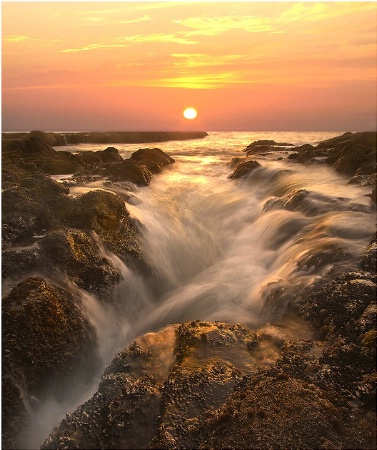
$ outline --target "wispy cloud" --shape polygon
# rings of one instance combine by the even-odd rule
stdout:
[[[146,15],[145,15],[142,17],[137,19],[127,20],[123,20],[117,21],[114,23],[121,24],[130,24],[142,22],[152,20],[150,16]]]
[[[299,3],[293,3],[286,11],[281,14],[280,19],[282,21],[310,21],[314,22],[319,21],[328,20],[362,11],[363,10],[376,10],[376,4],[373,2],[339,2],[333,3],[329,2],[317,3],[301,2]]]
[[[245,55],[223,55],[213,56],[205,54],[196,53],[192,54],[186,54],[174,53],[170,56],[179,60],[173,63],[175,66],[181,68],[191,68],[208,67],[225,66],[231,64],[235,61],[240,60]]]
[[[191,39],[189,39],[172,34],[156,33],[157,34],[125,36],[120,36],[112,38],[110,42],[96,43],[92,43],[81,47],[67,48],[60,51],[64,53],[70,53],[102,49],[125,48],[135,44],[152,44],[156,43],[163,44],[173,44],[171,43],[186,45],[198,44],[198,42]]]
[[[114,39],[125,41],[126,42],[138,44],[143,43],[174,43],[186,45],[198,44],[199,42],[194,40],[183,37],[173,34],[156,33],[154,34],[145,35],[121,36]]]
[[[266,17],[250,16],[241,16],[231,15],[233,16],[210,17],[206,18],[196,17],[180,20],[176,20],[173,22],[194,30],[189,33],[189,35],[193,35],[216,36],[230,30],[241,30],[248,33],[279,31],[274,28],[271,19]]]
[[[169,77],[164,77],[142,81],[140,85],[146,86],[163,87],[193,89],[216,89],[218,88],[236,84],[242,84],[247,82],[242,73],[235,71],[228,71],[230,72],[194,74],[185,74]]]
[[[36,40],[32,38],[24,35],[11,35],[3,39],[3,42],[12,43],[18,43],[32,40]]]
[[[124,48],[129,46],[125,44],[108,44],[94,43],[83,47],[74,48],[70,48],[61,50],[61,52],[66,53],[73,53],[87,51],[104,49],[117,48]]]
[[[95,25],[101,23],[106,23],[114,25],[117,24],[127,25],[128,24],[133,24],[147,21],[151,20],[151,16],[145,15],[139,18],[126,20],[115,20],[117,19],[103,17],[103,16],[99,17],[92,15],[93,16],[86,17],[82,19],[87,25],[91,24]]]

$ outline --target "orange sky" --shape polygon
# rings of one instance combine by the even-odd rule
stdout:
[[[311,130],[352,131],[376,129],[377,2],[184,2],[13,2],[2,2],[2,130],[175,130],[179,129],[228,130]],[[198,111],[198,117],[192,121],[182,118],[182,109],[193,105]]]

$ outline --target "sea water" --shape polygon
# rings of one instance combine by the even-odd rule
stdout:
[[[211,132],[205,139],[138,144],[83,144],[55,149],[73,151],[102,150],[109,146],[117,148],[122,157],[127,158],[137,149],[158,147],[175,159],[175,163],[152,177],[150,186],[141,188],[124,183],[104,184],[101,179],[82,186],[72,186],[70,195],[76,196],[93,189],[105,189],[121,194],[131,215],[143,224],[143,252],[154,276],[145,276],[135,273],[98,241],[102,254],[120,269],[123,278],[113,293],[116,310],[102,305],[92,296],[82,292],[85,311],[96,328],[103,371],[117,352],[127,346],[136,337],[170,324],[191,320],[216,320],[243,324],[252,328],[262,327],[272,323],[279,324],[289,337],[310,338],[310,330],[286,314],[291,304],[314,282],[343,270],[355,269],[372,236],[375,225],[375,211],[371,208],[370,188],[348,184],[348,178],[336,173],[332,167],[320,162],[309,165],[302,165],[287,159],[289,149],[268,154],[251,156],[262,165],[248,176],[234,180],[227,178],[232,170],[228,163],[233,157],[244,157],[243,149],[254,140],[267,139],[299,145],[312,144],[337,136],[343,132]],[[38,445],[61,419],[94,393],[98,384],[98,377],[74,403],[57,403],[53,400],[42,407],[33,420],[33,432],[29,440],[31,447]],[[279,201],[284,202],[300,190],[306,195],[288,210]]]

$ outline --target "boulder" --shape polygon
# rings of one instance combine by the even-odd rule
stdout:
[[[161,172],[162,168],[175,162],[173,158],[172,158],[161,150],[157,148],[144,148],[138,150],[132,154],[130,159],[138,162],[146,166],[153,174]]]
[[[283,347],[281,357],[274,366],[255,375],[247,375],[237,384],[233,392],[219,409],[209,412],[208,416],[197,428],[190,431],[197,448],[297,448],[303,449],[324,448],[373,448],[375,441],[373,418],[366,418],[364,412],[350,406],[345,400],[328,390],[317,385],[319,370],[316,354],[318,350],[311,340],[304,341],[288,341]]]
[[[248,365],[255,367],[264,365],[260,360],[256,333],[240,325],[196,321],[177,325],[171,325],[156,333],[149,333],[137,339],[127,348],[119,352],[105,372],[96,394],[60,424],[45,441],[42,449],[65,448],[145,448],[159,446],[162,438],[175,448],[197,448],[187,436],[193,426],[198,426],[209,410],[220,406],[232,391],[237,382],[248,369]],[[261,338],[260,345],[265,348],[269,342],[269,338]]]
[[[43,229],[47,229],[58,225],[63,215],[67,213],[70,209],[74,207],[74,201],[68,195],[69,189],[47,176],[39,174],[35,174],[27,177],[22,180],[18,187],[13,187],[3,191],[2,196],[3,240],[8,243],[20,239],[30,237],[35,233],[40,234]]]
[[[3,361],[5,372],[12,368],[11,372],[16,378],[18,373],[23,381],[28,392],[38,396],[51,385],[63,379],[69,374],[73,374],[79,366],[84,367],[95,359],[96,339],[94,329],[84,315],[78,299],[68,292],[49,283],[45,279],[33,277],[20,282],[2,301],[3,327]]]
[[[273,151],[280,151],[285,150],[287,146],[291,146],[294,144],[286,143],[282,143],[276,142],[273,140],[259,140],[253,142],[246,147],[243,151],[247,153],[247,156],[251,155],[260,154]]]
[[[261,166],[257,161],[251,160],[244,160],[236,165],[233,171],[228,177],[228,178],[233,179],[235,179],[243,177],[247,175],[248,175]]]
[[[376,301],[376,274],[365,272],[361,273],[351,272],[337,277],[325,285],[314,288],[311,294],[301,300],[301,313],[305,319],[309,320],[317,327],[324,344],[320,361],[323,373],[322,381],[323,385],[331,386],[333,390],[346,396],[350,400],[357,399],[364,408],[370,409],[371,405],[375,404],[375,390],[367,390],[363,388],[364,383],[376,372],[376,318],[375,314],[377,310]]]
[[[343,174],[353,176],[359,169],[359,174],[370,174],[375,171],[376,163],[376,139],[377,133],[373,132],[366,132],[362,133],[347,133],[343,135],[320,143],[317,148],[329,149],[329,155],[327,159],[327,163],[333,165],[337,171]]]
[[[97,190],[86,193],[74,199],[76,208],[72,214],[66,216],[65,222],[68,226],[86,230],[92,230],[96,232],[104,242],[108,249],[117,255],[131,267],[143,269],[145,264],[142,254],[140,240],[140,230],[136,222],[131,218],[123,200],[116,194],[102,190]]]
[[[139,186],[145,186],[149,185],[152,176],[152,172],[148,169],[146,165],[134,160],[129,159],[122,162],[112,164],[108,166],[102,171],[102,175],[108,177],[113,181],[129,181]]]
[[[120,272],[105,258],[99,254],[99,250],[91,238],[81,230],[62,228],[51,231],[43,238],[39,241],[39,254],[45,269],[44,273],[54,274],[56,272],[63,273],[75,284],[89,292],[94,293],[100,297],[108,293],[121,278]]]
[[[73,376],[79,373],[83,380],[90,378],[97,365],[96,340],[95,332],[82,310],[79,300],[70,293],[49,283],[41,278],[28,278],[17,285],[2,301],[2,386],[3,444],[4,448],[18,448],[27,423],[28,417],[44,398],[52,395],[58,400],[72,383]]]
[[[372,448],[375,443],[374,420],[347,402],[342,396],[319,385],[320,350],[311,340],[285,341],[274,347],[274,339],[260,330],[252,331],[243,326],[216,322],[191,321],[178,325],[171,325],[156,333],[149,333],[137,339],[126,349],[119,352],[104,374],[98,390],[92,398],[66,417],[44,442],[41,449],[76,448],[307,448],[341,448],[345,442],[348,448]]]
[[[375,237],[374,237],[371,242],[359,263],[359,267],[361,270],[373,273],[376,273],[377,267],[377,238]]]

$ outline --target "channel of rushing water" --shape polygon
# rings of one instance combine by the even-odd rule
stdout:
[[[260,327],[272,322],[287,328],[289,336],[305,337],[311,331],[290,316],[284,321],[286,309],[299,293],[317,279],[330,273],[341,263],[347,268],[356,267],[356,261],[366,248],[374,229],[374,215],[370,208],[370,189],[347,184],[348,179],[324,164],[303,165],[278,158],[286,153],[254,157],[262,166],[247,177],[236,180],[228,179],[231,169],[227,164],[233,156],[246,156],[242,151],[250,142],[259,139],[273,139],[298,145],[318,142],[342,133],[211,133],[206,139],[141,145],[114,145],[125,159],[135,150],[145,147],[158,147],[174,158],[177,162],[153,177],[149,187],[126,190],[124,185],[105,185],[98,181],[82,187],[72,187],[71,196],[101,187],[119,193],[126,199],[130,214],[144,225],[144,254],[155,275],[146,279],[133,273],[114,255],[102,248],[103,255],[121,270],[123,279],[114,293],[118,309],[113,311],[100,305],[94,297],[82,292],[86,311],[97,329],[100,353],[104,367],[111,361],[115,353],[125,347],[137,336],[169,324],[190,320],[218,320],[244,324],[251,327]],[[58,404],[53,400],[45,405],[34,419],[32,445],[39,444],[68,411],[72,411],[96,390],[98,380],[73,404]],[[305,196],[290,209],[282,208],[278,201],[287,199],[299,189],[307,190]],[[66,150],[102,150],[105,146],[83,144],[75,147],[55,148]]]

